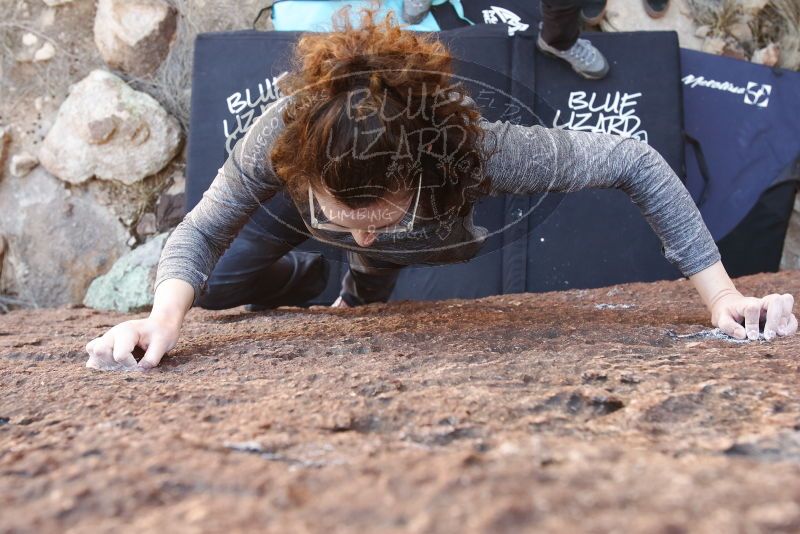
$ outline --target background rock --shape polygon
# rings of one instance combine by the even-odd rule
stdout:
[[[94,177],[131,184],[159,171],[179,152],[182,136],[179,124],[150,95],[132,90],[117,76],[101,70],[96,70],[72,88],[69,96],[59,110],[56,120],[45,139],[40,152],[41,163],[53,174],[69,183],[80,183]]]
[[[5,257],[7,250],[7,243],[5,237],[2,235],[0,235],[0,281],[2,278],[2,274]]]
[[[35,52],[33,56],[33,60],[39,62],[43,61],[47,61],[51,59],[55,56],[55,48],[50,42],[46,42]]]
[[[148,236],[156,233],[157,229],[156,224],[156,215],[153,213],[145,213],[140,219],[136,227],[136,232],[138,236]]]
[[[156,206],[156,223],[158,231],[162,232],[175,227],[183,218],[185,214],[185,178],[180,175],[175,175],[173,184],[159,197]]]
[[[58,117],[59,107],[70,97],[69,90],[95,70],[108,68],[96,45],[93,26],[97,16],[97,0],[60,1],[54,0],[0,0],[0,122],[15,133],[6,150],[5,174],[0,181],[0,234],[11,228],[5,270],[0,279],[2,302],[14,304],[15,292],[19,292],[20,305],[81,304],[90,281],[109,269],[118,256],[128,251],[127,240],[137,243],[136,228],[142,213],[156,212],[159,231],[168,231],[182,215],[182,198],[169,194],[157,205],[158,198],[171,176],[185,167],[186,152],[179,151],[166,167],[154,173],[169,157],[168,135],[147,154],[139,154],[126,143],[102,153],[116,140],[109,127],[125,128],[124,124],[102,120],[116,114],[115,106],[90,127],[77,118],[70,128],[85,127],[78,136],[98,140],[109,135],[106,146],[77,142],[67,151],[59,154],[58,168],[70,171],[69,179],[86,181],[65,186],[40,167],[23,179],[9,175],[11,155],[26,153],[36,156]],[[147,94],[188,130],[194,37],[199,32],[249,29],[257,12],[266,4],[261,0],[167,0],[178,12],[174,42],[167,47],[145,50],[144,62],[157,62],[162,53],[169,52],[156,71],[143,78],[120,71],[130,88]],[[121,179],[138,180],[129,184],[112,178],[95,180],[83,175],[105,167],[133,169],[145,156],[163,160],[145,169],[138,169],[133,177],[119,172]],[[47,43],[52,44],[55,54],[47,61],[34,61],[34,55]],[[73,203],[77,219],[86,212],[87,221],[68,219],[64,213],[67,203]],[[6,216],[19,213],[26,226],[24,231]],[[31,219],[57,222],[55,231],[47,223],[30,224]],[[269,29],[269,16],[261,18],[259,29]],[[71,225],[72,231],[86,233],[65,234],[64,224]],[[148,120],[155,113],[146,105],[144,113]],[[85,111],[93,113],[94,101],[86,104]],[[48,259],[43,251],[51,249],[56,257]],[[137,41],[137,48],[153,41]]]
[[[99,277],[92,282],[83,301],[84,305],[98,310],[113,310],[123,312],[142,311],[152,306],[153,300],[153,288],[158,262],[168,234],[164,233],[153,238],[122,257],[115,263],[109,272]]]
[[[40,166],[23,178],[9,177],[0,182],[0,225],[0,234],[4,234],[8,241],[8,250],[0,284],[0,293],[16,294],[22,300],[30,305],[43,306],[56,306],[81,303],[87,288],[93,279],[107,271],[118,257],[128,250],[124,243],[128,232],[109,209],[97,203],[93,195],[79,189],[71,190]],[[13,217],[4,216],[13,212]]]
[[[6,160],[8,156],[8,146],[11,140],[10,128],[8,127],[0,126],[0,179],[4,174],[5,170],[5,166]]]
[[[14,155],[11,157],[10,168],[10,172],[12,176],[19,177],[25,176],[35,168],[39,163],[36,157],[26,152]]]
[[[178,14],[174,8],[162,0],[99,0],[94,25],[95,42],[104,60],[110,67],[138,76],[145,76],[154,72],[161,64],[168,54],[176,32]]]
[[[763,48],[756,50],[753,55],[752,60],[755,63],[763,64],[772,67],[777,65],[780,60],[780,49],[778,45],[774,43],[771,44]]]
[[[703,42],[701,50],[708,53],[719,55],[721,55],[725,49],[726,43],[724,39],[718,36],[708,36]]]

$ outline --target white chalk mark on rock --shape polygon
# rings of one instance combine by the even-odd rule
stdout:
[[[597,310],[605,309],[628,309],[635,308],[635,304],[617,304],[602,303],[594,305]]]

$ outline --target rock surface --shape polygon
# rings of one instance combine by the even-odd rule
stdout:
[[[82,302],[87,288],[93,279],[109,270],[117,258],[126,251],[127,232],[110,209],[97,203],[90,193],[79,188],[70,189],[40,166],[23,178],[9,176],[0,182],[0,234],[6,235],[8,248],[0,291],[18,295],[20,300],[39,306],[55,306]],[[4,216],[11,213],[13,217]]]
[[[109,66],[137,76],[145,76],[154,72],[161,64],[166,57],[175,36],[178,14],[174,8],[162,0],[99,0],[94,25],[95,42],[102,57]]]
[[[23,177],[32,171],[39,163],[36,157],[26,152],[21,152],[23,153],[16,154],[11,157],[10,164],[10,172],[12,176],[19,177]]]
[[[96,70],[74,86],[59,110],[55,122],[49,131],[40,151],[39,158],[48,171],[65,181],[76,184],[84,182],[92,177],[132,184],[161,170],[178,152],[181,145],[182,133],[178,122],[166,113],[159,103],[147,94],[133,90],[118,77],[106,71]]]
[[[772,67],[776,66],[780,60],[780,49],[778,45],[773,43],[765,47],[757,50],[753,54],[752,60],[753,62]]]
[[[644,533],[797,532],[800,519],[800,338],[734,343],[712,336],[677,337],[712,329],[706,312],[687,280],[586,290],[424,303],[396,303],[352,309],[285,309],[262,313],[190,311],[180,342],[159,368],[147,373],[106,373],[85,369],[84,344],[124,319],[141,317],[79,309],[10,312],[0,322],[0,531],[359,532],[611,532]],[[740,278],[736,284],[745,294],[800,293],[800,271]]]
[[[84,305],[99,310],[111,310],[123,312],[141,311],[150,308],[153,303],[153,288],[158,262],[168,234],[165,233],[155,237],[118,259],[109,272],[99,277],[92,282],[83,301]]]
[[[11,135],[10,128],[0,125],[0,177],[1,179],[5,172],[5,167],[6,161],[8,157],[8,146],[11,141]]]
[[[164,192],[159,197],[156,204],[156,222],[157,230],[163,232],[175,227],[180,223],[185,214],[186,201],[185,196],[185,177],[178,175],[173,178],[173,184]]]

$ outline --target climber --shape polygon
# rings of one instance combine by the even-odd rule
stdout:
[[[268,106],[234,148],[208,190],[169,237],[159,263],[150,317],[122,322],[87,344],[88,367],[103,369],[146,369],[155,367],[176,344],[184,318],[192,305],[215,310],[247,305],[252,309],[268,309],[287,304],[301,305],[322,292],[329,278],[329,266],[322,255],[292,250],[310,236],[346,251],[351,265],[334,306],[351,307],[388,300],[400,270],[406,265],[463,262],[475,257],[487,239],[487,229],[473,224],[473,206],[483,195],[534,194],[550,191],[570,192],[588,188],[618,188],[630,196],[661,241],[664,255],[693,283],[713,325],[737,339],[759,339],[761,321],[766,340],[797,333],[792,294],[773,293],[760,298],[739,293],[725,270],[717,247],[688,191],[662,156],[645,142],[616,135],[487,121],[452,72],[452,54],[435,35],[403,30],[390,17],[376,23],[374,11],[364,11],[360,28],[354,29],[345,15],[332,33],[306,33],[295,46],[295,70],[281,80],[281,97]],[[137,346],[146,353],[138,363],[132,353]]]

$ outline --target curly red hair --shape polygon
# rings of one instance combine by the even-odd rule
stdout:
[[[489,180],[483,171],[488,155],[483,146],[484,131],[479,124],[481,114],[474,104],[463,101],[468,90],[453,77],[453,58],[449,50],[435,35],[406,30],[396,23],[391,12],[378,22],[374,8],[362,8],[358,28],[351,25],[349,5],[334,16],[332,32],[303,34],[293,48],[291,72],[277,83],[283,95],[292,95],[283,115],[285,128],[274,144],[270,155],[273,167],[292,197],[299,201],[306,198],[309,185],[316,190],[327,189],[337,200],[354,209],[368,205],[391,191],[416,189],[421,179],[424,193],[420,200],[419,212],[432,218],[465,214],[475,199],[488,192]]]

